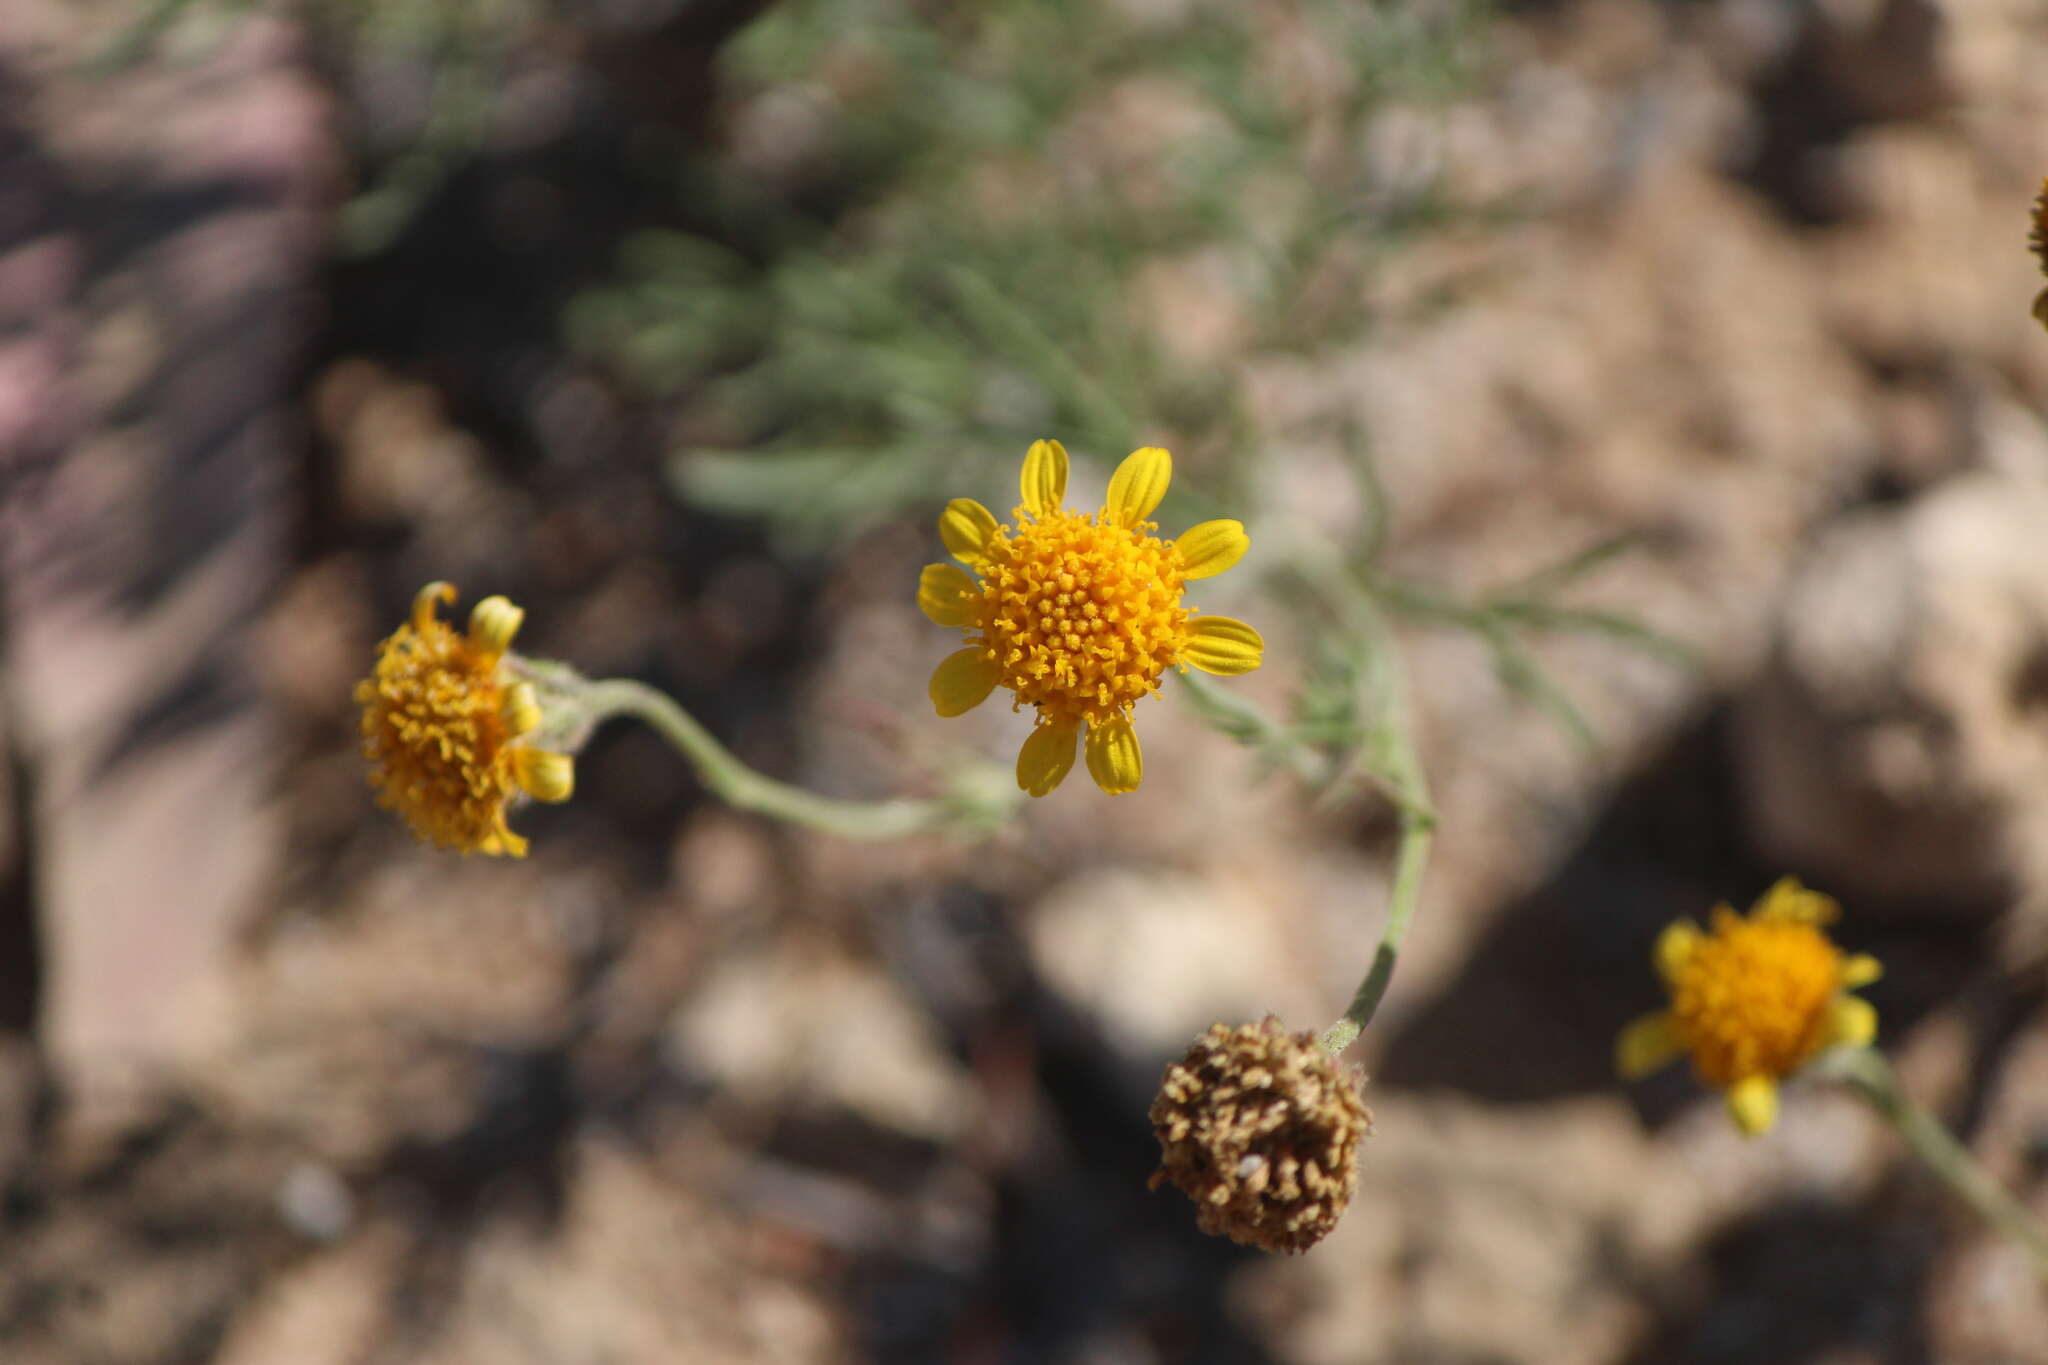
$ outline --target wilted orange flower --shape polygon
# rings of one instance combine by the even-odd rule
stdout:
[[[1238,562],[1250,544],[1240,521],[1219,519],[1197,525],[1175,540],[1162,540],[1148,517],[1164,497],[1171,475],[1171,456],[1162,448],[1142,448],[1124,460],[1111,479],[1105,507],[1093,515],[1064,509],[1068,456],[1058,441],[1040,440],[1032,444],[1023,463],[1015,532],[973,499],[954,499],[939,519],[940,534],[949,551],[979,576],[942,563],[923,569],[918,604],[935,623],[967,629],[970,643],[940,663],[928,689],[940,716],[957,716],[981,704],[999,684],[1015,693],[1014,706],[1034,706],[1038,723],[1018,754],[1018,785],[1036,797],[1050,793],[1070,771],[1084,729],[1087,768],[1099,787],[1112,794],[1134,791],[1142,778],[1142,754],[1129,716],[1136,701],[1157,689],[1164,671],[1189,665],[1220,675],[1240,675],[1258,667],[1264,646],[1256,629],[1232,618],[1193,615],[1181,600],[1186,582],[1219,574]]]
[[[354,695],[361,708],[362,750],[381,804],[398,812],[422,840],[463,851],[524,856],[528,842],[506,826],[507,807],[523,794],[549,802],[566,801],[573,791],[573,758],[534,747],[528,739],[543,721],[532,683],[508,678],[503,661],[525,613],[501,595],[482,599],[471,612],[467,633],[460,636],[437,616],[437,605],[457,600],[454,586],[436,581],[417,593],[411,619],[380,644],[372,676],[357,684]]]

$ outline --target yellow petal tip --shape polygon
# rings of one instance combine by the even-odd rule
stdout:
[[[998,524],[990,511],[975,499],[957,498],[948,503],[939,520],[940,536],[949,553],[966,563],[977,564],[982,561]]]
[[[508,689],[501,710],[509,737],[515,738],[529,734],[541,727],[544,717],[532,682],[521,681]]]
[[[1778,1089],[1771,1077],[1753,1076],[1737,1081],[1726,1093],[1726,1103],[1729,1113],[1739,1129],[1747,1136],[1754,1137],[1766,1133],[1774,1126],[1778,1111]]]
[[[973,598],[978,595],[977,584],[973,578],[957,566],[948,564],[931,564],[921,571],[917,594],[918,605],[928,619],[938,625],[948,627],[963,627],[971,624],[974,612]]]
[[[1182,656],[1186,662],[1206,672],[1222,676],[1239,676],[1257,669],[1263,658],[1263,639],[1257,630],[1248,624],[1228,617],[1200,616],[1189,622],[1186,644]]]
[[[1615,1070],[1625,1080],[1637,1080],[1663,1067],[1680,1055],[1683,1047],[1677,1036],[1673,1018],[1669,1012],[1662,1011],[1633,1020],[1618,1037],[1615,1052]]]
[[[415,595],[411,619],[416,629],[424,629],[427,623],[434,619],[438,605],[451,605],[458,600],[458,591],[452,583],[436,580],[425,585]]]
[[[1878,1029],[1877,1009],[1868,1001],[1854,996],[1840,996],[1830,1003],[1826,1024],[1825,1045],[1840,1047],[1866,1047],[1876,1040]]]
[[[1134,729],[1127,717],[1120,716],[1101,724],[1091,726],[1084,746],[1088,770],[1100,789],[1110,795],[1127,794],[1136,790],[1142,781],[1143,769],[1142,752]]]
[[[574,759],[569,755],[528,748],[520,748],[514,752],[514,773],[520,787],[537,800],[549,803],[559,803],[569,800],[574,790]]]
[[[1133,452],[1119,465],[1110,482],[1105,513],[1111,522],[1126,527],[1135,527],[1146,520],[1163,499],[1170,483],[1172,468],[1171,453],[1160,447],[1145,447]]]
[[[1661,978],[1668,983],[1675,982],[1702,941],[1702,932],[1693,921],[1688,919],[1672,922],[1660,933],[1653,951],[1654,963]]]
[[[1078,737],[1078,727],[1073,721],[1051,721],[1038,724],[1020,747],[1016,774],[1019,788],[1034,798],[1046,796],[1062,783],[1074,764]]]
[[[469,625],[469,636],[476,647],[489,654],[503,654],[510,646],[523,621],[525,612],[501,594],[481,599],[472,610]]]
[[[1033,516],[1042,518],[1058,512],[1062,505],[1069,473],[1069,460],[1065,448],[1056,440],[1043,439],[1032,442],[1019,473],[1023,508]]]
[[[987,658],[987,651],[979,646],[970,646],[947,656],[935,669],[928,686],[928,693],[939,716],[949,718],[964,714],[980,705],[994,688],[1001,675],[995,664]]]
[[[1184,533],[1173,542],[1182,560],[1185,577],[1191,581],[1220,574],[1235,566],[1249,549],[1249,539],[1241,522],[1231,519],[1220,519],[1201,523]]]
[[[1833,898],[1805,887],[1797,877],[1787,876],[1775,883],[1752,908],[1752,918],[1774,919],[1820,926],[1832,924],[1839,916],[1839,905]]]

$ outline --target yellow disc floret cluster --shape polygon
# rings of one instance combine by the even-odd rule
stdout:
[[[382,805],[399,813],[420,838],[443,847],[495,855],[524,856],[528,843],[505,823],[508,806],[524,794],[545,801],[565,801],[573,790],[573,761],[568,755],[544,751],[527,741],[543,720],[532,684],[508,678],[503,661],[524,613],[504,597],[488,597],[474,607],[466,634],[458,634],[438,618],[437,605],[456,601],[456,589],[438,581],[419,591],[411,619],[380,644],[372,676],[356,685],[355,698],[361,707],[362,750]]]
[[[1624,1075],[1642,1075],[1681,1055],[1689,1056],[1699,1080],[1726,1093],[1731,1111],[1744,1132],[1762,1132],[1775,1121],[1776,1085],[1827,1047],[1867,1044],[1875,1035],[1876,1017],[1869,1003],[1846,993],[1877,978],[1880,969],[1873,958],[1842,953],[1823,930],[1837,915],[1836,903],[1788,878],[1775,885],[1744,918],[1725,905],[1715,909],[1707,932],[1688,920],[1670,924],[1657,941],[1656,960],[1672,999],[1670,1009],[1637,1020],[1621,1035],[1617,1061]]]
[[[999,683],[1015,692],[1018,704],[1036,706],[1044,717],[1103,726],[1157,688],[1160,676],[1177,663],[1187,643],[1188,610],[1181,604],[1184,577],[1177,549],[1152,535],[1153,522],[1130,528],[1099,522],[1095,516],[1062,511],[1039,520],[1023,519],[1016,533],[1001,526],[987,546],[980,591],[970,605],[978,644],[993,654],[1002,674]]]
[[[1001,686],[1036,711],[1036,726],[1019,751],[1018,785],[1036,797],[1052,791],[1070,771],[1083,733],[1088,771],[1102,789],[1113,794],[1134,790],[1142,778],[1142,755],[1129,716],[1135,702],[1154,692],[1167,669],[1191,666],[1226,676],[1250,672],[1262,661],[1263,642],[1255,629],[1231,618],[1193,615],[1181,600],[1187,582],[1221,573],[1240,559],[1250,545],[1241,523],[1231,519],[1201,523],[1173,541],[1160,539],[1149,516],[1163,498],[1171,476],[1171,455],[1156,446],[1135,451],[1116,469],[1102,511],[1085,515],[1063,507],[1069,460],[1060,442],[1034,442],[1024,461],[1015,531],[971,498],[951,501],[940,520],[940,534],[950,552],[978,576],[951,565],[930,564],[920,579],[918,602],[933,622],[969,631],[969,644],[939,663],[929,693],[941,716],[963,715]]]
[[[1789,1075],[1818,1049],[1827,1019],[1827,1007],[1839,989],[1842,954],[1814,924],[1784,919],[1745,919],[1724,906],[1713,913],[1711,932],[1701,936],[1673,978],[1671,1011],[1677,1035],[1703,1082],[1725,1089],[1748,1075]]]

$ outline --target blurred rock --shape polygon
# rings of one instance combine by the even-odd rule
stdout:
[[[329,133],[294,31],[226,12],[191,46],[99,86],[36,51],[0,56],[0,234],[0,312],[1,435],[10,713],[0,727],[48,829],[69,929],[58,967],[93,1030],[194,1038],[176,1075],[112,1101],[99,1064],[59,1091],[25,1049],[0,1055],[0,1338],[8,1365],[157,1365],[173,1352],[240,1365],[926,1360],[1617,1361],[1837,1360],[2035,1360],[2041,1316],[2004,1252],[1937,1198],[1866,1111],[1820,1085],[1791,1086],[1778,1130],[1746,1143],[1709,1098],[1629,1107],[1605,1071],[1611,1029],[1654,992],[1635,930],[1771,857],[1846,895],[1975,912],[2043,879],[2039,529],[2048,348],[2032,320],[2023,206],[2048,155],[2048,10],[2017,0],[1950,6],[1935,44],[1926,0],[1526,4],[1487,35],[1485,72],[1380,72],[1322,41],[1310,7],[1259,2],[1250,65],[1199,74],[1175,42],[1213,6],[1128,0],[1151,27],[1037,144],[978,169],[969,196],[1007,231],[1030,231],[1064,175],[1137,206],[1165,202],[1237,135],[1230,76],[1269,92],[1312,172],[1258,180],[1243,257],[1158,221],[1100,316],[1151,318],[1160,356],[1247,381],[1227,438],[1252,458],[1190,460],[1182,494],[1242,482],[1276,531],[1295,518],[1341,543],[1365,516],[1344,435],[1366,434],[1393,501],[1391,572],[1477,594],[1617,534],[1639,543],[1579,596],[1695,645],[1696,673],[1581,635],[1531,643],[1603,737],[1591,754],[1507,690],[1469,634],[1402,625],[1440,837],[1398,979],[1357,1057],[1383,1076],[1352,1213],[1313,1255],[1255,1262],[1196,1234],[1184,1201],[1142,1189],[1154,1155],[1142,1110],[1158,1064],[1213,1019],[1324,1023],[1356,982],[1385,908],[1383,810],[1319,810],[1168,697],[1141,712],[1149,778],[1137,798],[1070,786],[988,843],[832,841],[724,810],[644,731],[599,736],[575,804],[520,815],[545,831],[524,863],[439,858],[371,808],[345,688],[420,580],[516,592],[540,650],[675,687],[717,733],[776,773],[849,796],[932,789],[970,754],[1006,773],[1026,719],[993,706],[939,734],[922,695],[942,642],[908,600],[931,530],[886,527],[822,564],[783,557],[752,525],[684,510],[658,490],[659,411],[584,371],[556,332],[564,292],[603,274],[626,228],[724,216],[723,171],[758,171],[824,251],[855,250],[892,181],[872,159],[818,156],[859,82],[895,78],[840,34],[812,72],[710,80],[715,41],[751,8],[622,0],[665,37],[614,36],[614,81],[573,14],[510,35],[505,120],[387,253],[317,263]],[[1999,1178],[2022,1185],[2042,1126],[2038,1028],[1987,1041],[1966,1000],[1885,1015],[1914,1093],[1981,1117],[1971,1136]],[[1256,619],[1272,651],[1242,693],[1284,715],[1314,638],[1253,570],[1205,587],[1198,605]],[[1246,321],[1316,203],[1304,180],[1362,189],[1283,307],[1289,345]],[[378,144],[426,117],[431,57],[405,54],[409,96],[357,76],[350,118]],[[724,106],[717,177],[676,185],[696,126],[645,121],[663,103]],[[1590,823],[1669,787],[1623,859],[1581,861]],[[237,944],[210,1010],[167,1010],[154,987]],[[1699,711],[1734,691],[1745,795],[1726,792],[1719,732],[1695,742]],[[1727,168],[1779,153],[1822,225]],[[79,51],[92,7],[28,0],[40,29]],[[1420,1033],[1518,1083],[1499,1094],[1428,1056]],[[300,478],[308,563],[273,597]],[[1034,387],[996,369],[988,408],[1034,422]],[[282,715],[292,740],[222,741],[252,711]],[[331,309],[312,373],[298,364],[308,297]],[[250,850],[287,864],[283,889],[251,897]],[[1360,7],[1368,29],[1465,6]],[[1364,137],[1341,136],[1349,103],[1386,100]],[[126,580],[22,571],[64,556]],[[1255,556],[1280,564],[1290,539],[1254,526]],[[1107,472],[1077,438],[1077,487]]]
[[[335,449],[338,514],[366,525],[407,525],[429,550],[415,575],[422,582],[441,577],[472,593],[471,584],[498,572],[532,516],[523,501],[491,476],[481,443],[451,423],[438,392],[424,383],[404,380],[372,361],[346,358],[328,366],[314,381],[310,403],[322,437]]]
[[[2035,474],[1995,468],[1958,478],[1900,507],[1869,510],[1825,529],[1786,590],[1767,667],[1738,700],[1734,735],[1749,827],[1761,853],[1872,913],[1908,906],[1960,914],[1987,914],[2014,898],[2048,901],[2048,616],[2048,446],[2043,446]]]
[[[337,1240],[347,1232],[355,1216],[354,1202],[345,1184],[332,1168],[319,1163],[301,1162],[290,1170],[277,1189],[278,1210],[290,1227],[309,1239],[326,1242]]]
[[[703,1192],[718,1188],[711,1171],[698,1172],[689,1186],[672,1181],[638,1155],[616,1143],[591,1139],[574,1151],[575,1194],[558,1230],[542,1239],[505,1224],[487,1230],[462,1258],[435,1342],[414,1358],[422,1365],[552,1365],[563,1360],[612,1358],[658,1365],[795,1365],[831,1360],[839,1329],[833,1308],[816,1292],[762,1266],[739,1225]]]
[[[798,951],[729,957],[699,992],[678,1011],[668,1040],[676,1060],[735,1102],[791,1106],[816,1113],[839,1108],[887,1128],[940,1142],[960,1135],[972,1117],[974,1098],[957,1063],[941,1052],[929,1021],[885,977],[870,967]]]
[[[31,0],[11,9],[0,65],[34,141],[9,173],[11,303],[34,298],[26,345],[0,364],[0,409],[18,439],[0,441],[0,588],[10,734],[37,833],[35,894],[46,954],[42,1036],[64,1058],[159,1055],[176,1046],[175,1005],[214,980],[227,944],[263,890],[277,843],[268,802],[281,765],[273,719],[253,678],[251,624],[282,576],[292,477],[290,397],[321,240],[314,207],[333,187],[333,159],[324,101],[304,67],[297,29],[271,21],[249,24],[188,62],[88,73],[85,55],[118,37],[126,17]],[[55,366],[23,390],[41,357]]]
[[[1236,1286],[1242,1310],[1267,1324],[1285,1359],[1297,1365],[1409,1361],[1426,1341],[1433,1356],[1457,1360],[1621,1361],[1648,1330],[1660,1280],[1681,1277],[1690,1243],[1701,1227],[1823,1174],[1847,1195],[1861,1182],[1849,1179],[1874,1125],[1850,1109],[1846,1116],[1858,1142],[1836,1143],[1819,1166],[1787,1154],[1785,1133],[1762,1145],[1738,1138],[1720,1112],[1661,1149],[1635,1141],[1622,1108],[1602,1099],[1516,1112],[1513,1122],[1459,1097],[1378,1093],[1375,1134],[1361,1146],[1360,1185],[1343,1223],[1317,1251],[1294,1262],[1271,1258],[1248,1270]],[[1616,1273],[1588,1275],[1585,1268],[1604,1262]]]
[[[1315,985],[1288,939],[1302,928],[1298,915],[1281,912],[1217,880],[1168,871],[1120,869],[1077,878],[1054,889],[1028,921],[1028,940],[1035,965],[1059,995],[1090,1012],[1109,1039],[1138,1058],[1177,1056],[1211,1023],[1245,1024],[1275,1012],[1291,1030],[1323,1026]]]
[[[2011,1342],[2048,1342],[2048,1298],[2040,1293],[2040,1275],[2021,1248],[1985,1239],[1958,1255],[1947,1265],[1932,1291],[1932,1314],[1936,1332],[1946,1348],[1941,1360],[1959,1365],[1999,1365],[2022,1358],[2010,1354]]]
[[[130,1365],[163,1360],[166,1342],[211,1339],[228,1314],[271,1267],[290,1261],[298,1242],[277,1217],[269,1195],[283,1175],[289,1151],[276,1137],[240,1131],[154,1088],[100,1086],[74,1094],[28,1164],[7,1173],[14,1205],[0,1249],[0,1279],[11,1291],[0,1309],[0,1331],[9,1364],[47,1365],[84,1360]]]

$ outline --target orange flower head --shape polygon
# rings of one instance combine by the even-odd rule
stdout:
[[[1732,1114],[1746,1133],[1768,1130],[1776,1115],[1776,1085],[1829,1046],[1865,1046],[1876,1034],[1875,1010],[1847,991],[1876,979],[1881,969],[1872,957],[1843,954],[1823,930],[1837,915],[1836,903],[1788,878],[1777,883],[1744,918],[1725,905],[1715,909],[1707,932],[1688,920],[1669,925],[1657,943],[1656,961],[1671,996],[1670,1009],[1637,1020],[1622,1033],[1616,1057],[1624,1076],[1642,1075],[1681,1055],[1689,1056],[1699,1080],[1726,1093]]]

